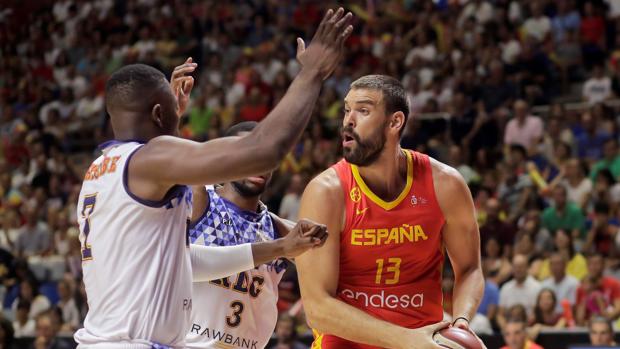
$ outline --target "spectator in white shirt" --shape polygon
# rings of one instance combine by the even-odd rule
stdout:
[[[595,104],[604,101],[612,96],[612,82],[609,77],[604,75],[604,71],[602,66],[596,65],[593,69],[593,76],[584,83],[583,88],[582,95],[584,100],[591,104]]]
[[[514,111],[515,117],[508,122],[506,126],[504,138],[504,144],[509,145],[516,144],[521,145],[528,150],[537,145],[542,138],[544,128],[542,120],[538,116],[529,115],[529,107],[526,101],[522,100],[517,100],[514,104]]]
[[[81,98],[77,104],[76,112],[76,116],[83,119],[87,119],[97,115],[103,110],[104,106],[104,101],[103,96],[97,94],[95,88],[91,87],[86,95],[82,98]]]
[[[526,309],[527,313],[531,315],[536,304],[538,294],[541,288],[541,284],[532,277],[528,275],[528,261],[526,256],[522,255],[515,255],[513,258],[513,279],[502,286],[500,290],[499,300],[498,323],[502,328],[506,321],[506,311],[514,305],[523,305]]]
[[[574,277],[566,274],[566,267],[567,263],[565,254],[556,252],[551,255],[549,260],[550,266],[551,276],[542,282],[542,287],[550,289],[554,292],[558,301],[556,304],[556,313],[560,313],[563,311],[561,302],[567,299],[571,306],[571,307],[575,305],[576,299],[576,292],[580,282]]]
[[[13,321],[14,336],[15,338],[28,337],[33,337],[35,334],[35,323],[34,319],[28,317],[31,308],[30,302],[26,300],[22,300],[18,302],[15,317],[15,321]]]
[[[551,22],[549,18],[544,15],[541,5],[538,1],[534,1],[536,2],[532,2],[530,8],[533,15],[525,21],[523,25],[523,28],[525,35],[533,38],[539,42],[544,41],[546,37],[547,37],[551,30]]]
[[[457,24],[459,29],[469,17],[474,17],[479,25],[483,25],[493,19],[494,12],[494,8],[488,1],[478,0],[470,0],[460,14]]]

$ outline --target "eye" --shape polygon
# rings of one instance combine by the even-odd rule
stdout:
[[[350,111],[350,109],[346,108],[343,109],[344,114],[348,114]]]
[[[363,115],[367,115],[369,114],[369,110],[365,108],[361,108],[363,109],[360,109],[360,111]]]

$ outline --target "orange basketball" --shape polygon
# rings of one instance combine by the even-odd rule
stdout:
[[[433,336],[434,341],[439,345],[446,348],[455,349],[484,349],[477,337],[468,331],[455,327],[450,327],[437,331]]]

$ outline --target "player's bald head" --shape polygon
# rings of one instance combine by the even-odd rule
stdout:
[[[129,138],[139,138],[145,140],[163,134],[175,134],[178,128],[177,101],[164,74],[155,68],[142,64],[131,64],[123,67],[114,73],[108,80],[106,84],[106,94],[105,98],[106,108],[111,118],[111,123],[116,137]]]
[[[125,110],[137,112],[142,112],[150,110],[150,100],[156,92],[166,86],[167,82],[163,73],[156,69],[147,65],[141,64],[131,64],[123,67],[114,73],[108,80],[106,84],[105,97],[106,107],[112,115],[114,111],[121,110]]]

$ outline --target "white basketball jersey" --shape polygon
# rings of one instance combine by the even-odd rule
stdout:
[[[278,299],[278,285],[287,265],[286,260],[278,260],[223,279],[206,282],[197,282],[193,284],[193,293],[194,301],[191,326],[186,339],[188,348],[227,348],[260,349],[266,346],[274,330],[278,314],[276,303]],[[245,211],[218,195],[212,187],[207,187],[209,206],[197,223],[189,229],[191,243],[210,246],[228,246],[274,239],[276,235],[273,223],[266,207],[262,205],[259,213]]]
[[[187,229],[191,212],[191,190],[185,186],[174,186],[160,202],[139,199],[130,192],[127,184],[129,159],[142,145],[136,142],[113,142],[102,145],[103,155],[93,162],[86,174],[79,197],[78,212],[83,260],[82,264],[89,309],[83,328],[77,331],[74,337],[80,348],[159,348],[163,347],[184,348],[185,338],[189,324],[192,302],[191,282],[192,278]]]

